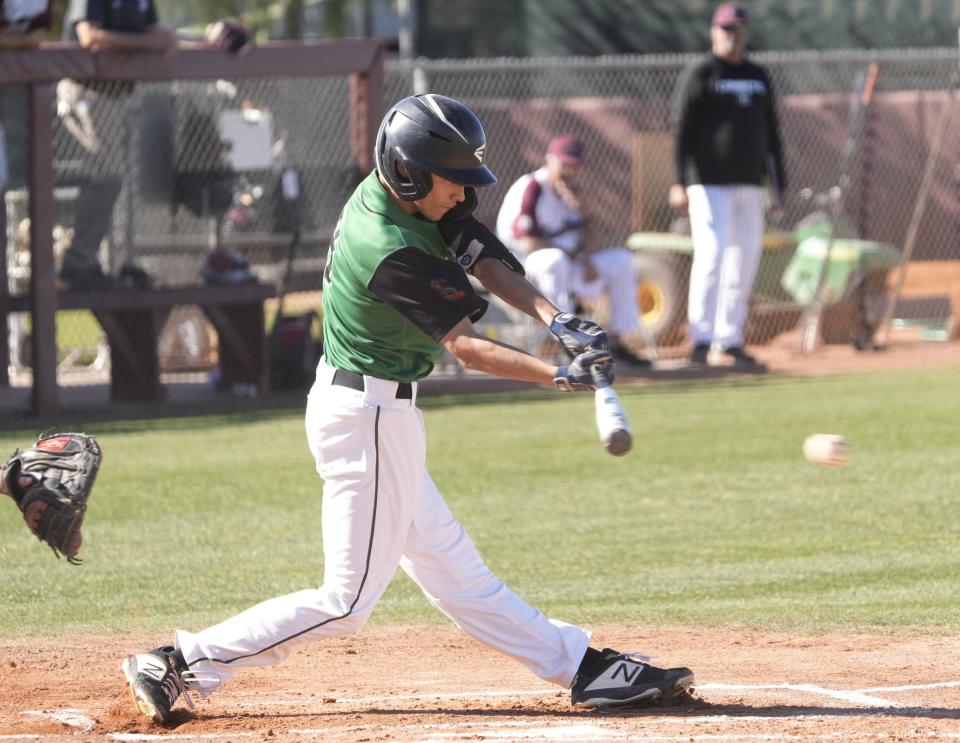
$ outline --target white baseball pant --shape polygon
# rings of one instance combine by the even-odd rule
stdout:
[[[639,321],[636,293],[636,280],[631,252],[623,248],[610,248],[599,250],[591,255],[591,261],[598,275],[593,281],[586,281],[582,265],[559,248],[540,248],[521,257],[527,277],[541,292],[544,296],[562,311],[573,312],[577,296],[594,302],[605,290],[608,294],[610,318],[604,329],[613,334],[620,335],[636,332]]]
[[[689,215],[694,249],[688,300],[689,333],[693,345],[710,345],[723,349],[742,346],[749,301],[761,254],[764,225],[764,202],[762,189],[758,186],[741,185],[725,186],[695,184],[688,187]]]
[[[186,684],[206,696],[233,675],[239,667],[278,664],[306,640],[347,634],[362,627],[400,565],[434,605],[477,640],[519,661],[544,680],[569,688],[590,640],[587,630],[549,618],[523,601],[488,569],[464,528],[452,514],[425,468],[426,444],[422,414],[416,406],[416,390],[411,400],[396,399],[397,383],[364,376],[365,392],[332,385],[334,369],[321,360],[308,400],[306,418],[308,444],[324,481],[322,515],[324,585],[268,600],[199,633],[176,631],[176,643],[197,679]]]

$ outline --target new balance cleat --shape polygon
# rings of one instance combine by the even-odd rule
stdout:
[[[575,678],[571,693],[571,703],[577,709],[611,708],[646,705],[658,701],[667,701],[683,695],[694,680],[694,673],[688,668],[663,669],[647,664],[645,656],[619,652],[607,648],[602,651],[603,657],[587,671],[581,671]]]
[[[171,710],[178,698],[182,695],[187,706],[194,710],[194,704],[185,690],[182,674],[187,672],[187,667],[180,652],[171,646],[165,646],[143,653],[139,653],[128,657],[121,663],[121,670],[129,686],[135,705],[142,714],[151,718],[157,723],[166,724],[172,719]]]

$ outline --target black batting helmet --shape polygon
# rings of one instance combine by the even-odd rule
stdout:
[[[476,115],[459,101],[438,94],[423,94],[405,98],[394,105],[385,115],[378,132],[374,157],[378,174],[400,198],[406,201],[414,201],[424,198],[432,188],[431,172],[463,186],[482,186],[496,183],[496,176],[484,165],[486,142],[483,126]],[[404,165],[405,176],[397,167]]]

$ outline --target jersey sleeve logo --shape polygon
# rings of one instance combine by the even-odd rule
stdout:
[[[430,287],[439,294],[440,297],[446,301],[451,302],[457,301],[465,296],[465,291],[457,289],[444,279],[434,279],[430,281]]]

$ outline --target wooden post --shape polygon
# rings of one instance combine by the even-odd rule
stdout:
[[[9,327],[7,317],[6,303],[9,291],[7,270],[8,250],[15,250],[15,245],[9,245],[7,241],[7,231],[6,212],[5,189],[0,185],[0,240],[2,240],[3,249],[0,253],[0,308],[3,308],[0,312],[0,387],[8,386],[10,382],[9,375],[10,356],[9,351]]]
[[[377,133],[384,111],[383,48],[378,47],[366,71],[350,74],[351,136],[351,153],[362,178],[374,167],[373,152]]]
[[[60,410],[56,374],[56,339],[55,318],[57,306],[52,230],[54,218],[52,134],[52,122],[55,86],[52,82],[29,84],[29,175],[30,191],[29,206],[30,220],[32,344],[33,392],[32,409],[34,414],[43,417],[55,415]]]

